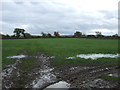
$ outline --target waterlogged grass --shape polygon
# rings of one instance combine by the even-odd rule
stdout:
[[[72,63],[70,62],[75,63],[80,63],[82,65],[95,65],[93,66],[98,65],[119,65],[118,61],[119,61],[120,58],[99,58],[94,60],[92,59],[86,59],[80,58],[77,58],[73,59],[68,59],[66,60],[68,64],[69,62]]]
[[[109,76],[107,75],[102,75],[100,78],[111,80],[120,81],[120,77]]]
[[[27,51],[28,54],[33,55],[37,54],[39,52],[52,56],[55,56],[55,58],[50,60],[52,63],[57,66],[66,64],[79,63],[83,62],[84,63],[98,62],[99,61],[107,63],[116,63],[117,65],[117,59],[110,59],[102,58],[97,61],[95,60],[93,61],[84,59],[68,60],[67,61],[66,57],[76,56],[74,55],[83,54],[101,53],[104,54],[117,54],[118,52],[118,40],[114,40],[96,39],[92,39],[74,38],[53,38],[49,39],[11,39],[3,40],[2,42],[3,46],[2,51],[3,52],[2,59],[3,67],[4,67],[9,64],[13,63],[15,60],[5,58],[8,56],[13,56],[21,54]]]
[[[39,67],[40,67],[41,63],[40,61],[34,58],[23,58],[22,61],[19,66],[22,70],[29,71],[35,68],[36,66],[36,68]]]

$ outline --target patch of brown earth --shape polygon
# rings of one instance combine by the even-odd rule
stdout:
[[[77,66],[70,68],[69,65],[67,69],[67,66],[63,67],[62,67],[56,70],[59,73],[56,73],[56,76],[62,80],[63,80],[70,84],[71,85],[70,88],[86,89],[87,87],[87,89],[91,88],[91,89],[94,88],[119,88],[117,87],[119,84],[119,82],[115,81],[114,82],[112,81],[104,80],[100,79],[99,81],[99,77],[102,75],[106,75],[110,73],[112,73],[116,71],[116,73],[118,69],[117,66]],[[94,84],[99,83],[99,85],[96,85]],[[98,82],[95,81],[98,79]],[[108,84],[108,86],[105,85]],[[92,84],[92,87],[91,86]]]
[[[105,80],[98,78],[102,75],[108,74],[112,73],[117,72],[118,68],[117,66],[91,66],[86,65],[86,66],[78,64],[69,65],[65,65],[61,67],[53,67],[49,60],[51,58],[55,58],[46,55],[40,54],[42,55],[34,56],[29,56],[28,59],[33,57],[38,59],[35,60],[38,62],[38,63],[35,68],[32,69],[28,71],[29,70],[22,70],[20,66],[20,64],[23,62],[20,59],[16,61],[16,64],[15,64],[13,69],[9,75],[7,75],[8,73],[7,67],[6,70],[4,70],[7,76],[4,76],[2,80],[2,87],[5,88],[34,88],[43,89],[50,85],[59,81],[64,81],[70,84],[70,89],[73,88],[81,89],[88,88],[86,89],[99,88],[118,88],[119,83],[114,81]],[[11,66],[8,67],[8,68],[9,69]]]
[[[33,86],[32,87],[32,82],[41,75],[41,72],[39,72],[43,67],[43,61],[50,59],[52,57],[50,57],[46,55],[40,54],[42,55],[36,56],[27,56],[28,61],[30,58],[36,58],[34,59],[37,63],[34,68],[30,69],[23,70],[21,66],[23,65],[21,63],[24,61],[21,59],[16,60],[15,64],[11,65],[10,65],[4,69],[3,68],[2,75],[2,87],[3,89],[10,88],[32,88]]]

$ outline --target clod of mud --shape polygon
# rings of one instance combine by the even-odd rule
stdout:
[[[105,88],[107,89],[108,87],[108,89],[113,88],[116,86],[112,83],[110,83],[110,82],[103,79],[98,79],[100,78],[96,79],[87,83],[80,85],[80,87],[86,89],[84,88],[91,90],[93,89],[91,88],[97,88],[95,89],[100,88],[106,89]]]
[[[48,84],[50,84],[54,82],[56,82],[56,77],[52,71],[55,69],[51,67],[50,66],[49,59],[54,58],[54,56],[49,56],[42,54],[37,56],[31,55],[32,56],[27,55],[23,55],[11,56],[5,57],[8,58],[17,59],[15,63],[11,65],[9,65],[4,69],[3,70],[1,74],[3,78],[3,82],[4,82],[3,88],[9,88],[18,87],[15,85],[19,85],[19,86],[22,84],[19,84],[19,81],[23,82],[21,80],[25,78],[27,74],[28,76],[29,75],[28,77],[30,76],[30,80],[28,80],[28,78],[26,78],[24,79],[30,81],[29,82],[25,81],[25,84],[21,87],[26,88],[42,88],[46,86],[48,86]],[[21,69],[20,65],[23,61],[22,57],[23,58],[36,58],[34,59],[38,61],[38,63],[40,63],[39,67],[37,67],[34,69],[35,71],[28,72],[26,71],[21,71]],[[14,77],[17,79],[14,80],[10,80]],[[24,77],[23,77],[20,75],[24,75],[25,76]],[[14,82],[15,80],[15,84]],[[25,75],[24,74],[26,74],[26,75]]]
[[[12,65],[8,65],[6,69],[5,69],[1,72],[2,76],[2,78],[4,78],[10,76],[12,74],[13,70],[15,70],[17,65],[19,65],[17,64],[21,62],[18,60],[13,64]]]
[[[40,75],[40,77],[36,78],[33,82],[32,84],[33,88],[43,88],[47,86],[47,85],[53,83],[54,81],[55,83],[57,79],[56,78],[56,77],[52,71],[54,70],[54,68],[50,68],[49,66],[49,62],[48,59],[50,58],[43,58],[41,68],[39,71]]]
[[[81,66],[77,65],[73,66],[68,66],[56,68],[51,66],[50,63],[49,59],[54,58],[54,56],[50,57],[42,54],[38,56],[27,56],[27,57],[31,58],[36,58],[41,64],[32,71],[28,73],[27,74],[29,78],[25,79],[25,77],[23,78],[22,79],[17,77],[16,84],[19,80],[24,80],[24,79],[29,82],[22,87],[25,88],[36,88],[45,89],[45,90],[49,88],[72,88],[76,87],[81,88],[89,88],[93,87],[98,88],[109,88],[114,87],[114,84],[110,86],[109,82],[105,81],[101,79],[98,79],[98,77],[104,74],[109,74],[113,72],[111,71],[115,71],[115,66]],[[20,58],[19,55],[15,58],[19,57],[16,63],[4,70],[3,71],[3,72],[7,72],[7,74],[3,75],[9,78],[7,79],[12,83],[10,83],[7,81],[3,82],[8,86],[3,86],[6,88],[12,88],[13,86],[16,87],[16,85],[15,83],[10,81],[12,79],[8,77],[11,73],[11,77],[13,75],[20,75],[24,72],[20,72],[20,74],[19,73],[18,71],[17,74],[12,73],[14,72],[13,71],[16,73],[16,71],[13,69],[20,69],[20,68],[15,67],[20,64],[21,60],[21,56]],[[114,58],[118,57],[117,55],[113,56],[114,55],[110,54],[110,57]],[[23,55],[22,58],[25,58],[26,56],[27,55]],[[97,58],[99,58],[95,56],[93,59]],[[90,58],[89,54],[88,56],[88,57]],[[105,55],[101,56],[102,57]],[[76,57],[78,57],[77,55]],[[11,67],[12,69],[10,69]],[[29,79],[31,80],[28,80]],[[10,85],[7,85],[8,84]]]
[[[78,55],[74,56],[76,57],[68,57],[65,59],[73,59],[78,57],[86,59],[93,59],[94,60],[100,58],[116,58],[120,57],[119,54],[80,54]]]
[[[98,83],[100,84],[97,86],[94,87],[95,84],[90,81],[92,81],[96,80],[97,79],[102,75],[106,75],[110,73],[111,72],[115,71],[116,69],[116,67],[112,66],[78,66],[80,65],[76,66],[76,65],[72,67],[69,67],[69,65],[67,69],[67,66],[60,69],[59,68],[60,72],[59,70],[60,73],[56,76],[60,76],[61,80],[68,81],[66,82],[70,83],[70,88],[68,89],[75,88],[81,88],[86,89],[87,86],[89,89],[89,82],[91,82],[91,85],[93,85],[93,88],[101,88],[101,86],[98,86],[103,82],[101,80],[97,81],[101,83]],[[113,85],[114,83],[112,83],[112,85],[110,86],[115,87],[116,83],[115,85]],[[104,82],[103,80],[104,84],[108,83],[107,82],[107,81]],[[92,90],[91,87],[90,85],[90,90]],[[111,84],[107,85],[109,86]],[[111,88],[111,87],[107,87],[110,88]]]
[[[44,89],[45,90],[49,89],[50,88],[70,88],[70,84],[64,81],[60,81],[56,83],[49,86]]]

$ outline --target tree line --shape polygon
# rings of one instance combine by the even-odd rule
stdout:
[[[106,36],[102,35],[102,33],[98,31],[94,32],[97,34],[95,35],[86,35],[79,31],[77,31],[72,35],[60,35],[60,33],[58,32],[54,32],[54,35],[50,34],[51,33],[46,33],[42,32],[41,35],[39,35],[35,36],[30,34],[31,33],[27,33],[26,34],[25,29],[17,28],[15,28],[13,32],[14,34],[15,35],[11,35],[11,36],[7,34],[7,35],[0,34],[0,36],[4,39],[23,39],[27,38],[25,39],[30,38],[96,38],[111,39],[119,39],[120,37],[120,36],[117,35],[119,34],[117,34],[110,36]]]

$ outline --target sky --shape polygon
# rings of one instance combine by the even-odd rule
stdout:
[[[15,28],[21,28],[25,29],[26,33],[29,33],[33,35],[39,35],[42,33],[40,32],[49,33],[53,34],[56,31],[60,33],[62,35],[71,35],[75,33],[77,31],[79,31],[87,35],[93,34],[94,36],[96,31],[100,31],[103,35],[111,35],[118,34],[118,1],[120,0],[2,0],[0,2],[2,5],[2,7],[0,7],[0,17],[3,19],[0,19],[0,26],[3,28],[0,28],[0,33],[12,35],[14,34],[13,32]]]

